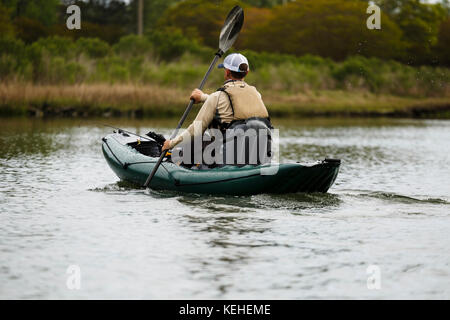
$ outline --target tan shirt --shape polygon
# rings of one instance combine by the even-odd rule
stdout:
[[[201,133],[203,134],[209,126],[213,119],[217,111],[219,114],[222,122],[229,123],[234,120],[233,113],[228,95],[224,92],[220,91],[217,91],[209,95],[204,93],[201,98],[201,102],[205,102],[204,103],[196,117],[194,121],[183,133],[179,135],[171,141],[170,147],[171,149],[180,143],[189,139],[194,136],[194,124],[197,120],[201,125]],[[227,85],[237,85],[242,81],[235,81],[233,82],[227,83]],[[262,96],[258,93],[260,97]]]

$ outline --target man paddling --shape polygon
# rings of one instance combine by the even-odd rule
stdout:
[[[237,53],[229,54],[225,59],[224,62],[217,67],[224,68],[225,84],[215,92],[209,95],[204,93],[200,89],[195,89],[192,93],[190,98],[197,103],[204,102],[194,121],[187,129],[172,140],[166,140],[162,150],[172,149],[183,141],[189,141],[194,135],[194,123],[197,122],[201,124],[201,131],[202,135],[208,128],[220,129],[224,134],[227,129],[235,129],[240,128],[244,130],[251,128],[257,129],[268,129],[272,128],[268,112],[265,106],[260,94],[255,87],[248,85],[244,80],[249,71],[249,64],[247,58],[241,54]]]

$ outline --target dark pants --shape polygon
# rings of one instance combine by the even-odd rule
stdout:
[[[195,166],[204,168],[209,167],[209,168],[220,167],[227,165],[241,166],[250,165],[259,165],[270,162],[272,154],[271,149],[272,142],[271,135],[271,125],[269,119],[254,118],[250,118],[246,120],[233,121],[226,130],[222,130],[222,146],[220,154],[216,156],[222,158],[222,163],[218,161],[212,164],[198,163],[199,158],[203,159],[202,155],[195,155],[194,148],[194,139],[189,144],[181,146],[189,161],[185,160],[186,163],[182,163],[182,165],[189,168]],[[202,152],[213,141],[202,141]],[[214,150],[212,155],[215,157]]]
[[[272,153],[271,150],[271,145],[272,139],[270,130],[272,127],[268,119],[254,118],[250,118],[246,120],[238,121],[233,122],[229,127],[224,137],[223,156],[223,161],[225,165],[233,165],[237,166],[252,165],[259,165],[270,162]]]

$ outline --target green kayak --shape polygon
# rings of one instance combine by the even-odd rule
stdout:
[[[325,192],[331,187],[337,176],[341,160],[327,159],[310,165],[304,165],[297,163],[254,165],[247,165],[242,167],[234,166],[227,166],[210,169],[190,169],[180,166],[168,161],[162,163],[151,183],[150,188],[192,193],[235,195],[251,195],[265,193]],[[153,141],[145,141],[141,142],[126,133],[121,132],[111,134],[103,138],[102,150],[107,162],[111,168],[121,180],[142,186],[158,159],[155,153]]]

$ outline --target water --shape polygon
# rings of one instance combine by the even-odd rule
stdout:
[[[450,122],[430,120],[369,120],[347,119],[274,121],[280,129],[282,158],[286,161],[312,161],[326,157],[341,158],[343,162],[337,181],[328,194],[261,195],[249,197],[219,197],[147,191],[120,184],[101,155],[100,138],[111,131],[92,120],[26,120],[2,119],[0,126],[0,298],[41,299],[68,298],[223,299],[375,298],[450,299],[450,293],[450,138]],[[155,126],[167,134],[174,121],[148,121],[112,120],[114,124],[142,133]],[[72,265],[79,266],[81,273],[81,290],[69,290],[67,268]],[[367,280],[378,275],[366,273],[370,264],[379,267],[381,289],[368,289]]]

